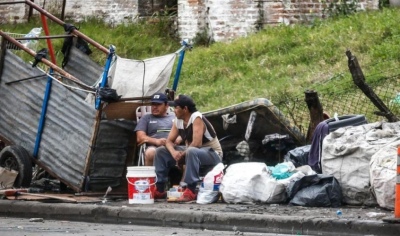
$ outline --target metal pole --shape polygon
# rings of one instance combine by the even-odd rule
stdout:
[[[11,84],[20,82],[33,79],[40,78],[45,76],[47,75],[37,75],[39,76],[34,76],[30,77],[17,80],[4,83],[7,85],[10,85]]]
[[[102,80],[99,86],[99,90],[100,88],[104,88],[107,84],[108,74],[115,52],[115,47],[112,45],[110,45],[110,49],[109,50],[110,52],[107,58],[107,60],[104,69]],[[101,100],[100,96],[96,95],[95,105],[95,109],[98,110],[100,109]]]
[[[72,35],[53,35],[51,36],[45,36],[29,37],[16,37],[13,39],[18,40],[31,40],[48,39],[54,39],[63,38],[76,37]]]
[[[28,21],[29,23],[32,16],[33,12],[33,9],[31,5],[29,8],[28,19]],[[33,3],[35,1],[33,0],[29,0]]]
[[[57,64],[56,61],[56,59],[52,43],[50,39],[46,39],[47,45],[48,45],[49,53],[51,57],[51,62],[55,64]],[[44,14],[40,14],[40,15],[42,22],[43,28],[46,36],[49,36],[50,34],[47,22],[46,16]]]
[[[56,17],[43,9],[39,6],[35,4],[29,0],[26,0],[25,3],[30,6],[32,7],[49,18],[49,19],[62,26],[64,26],[66,23]],[[74,34],[80,37],[86,41],[91,44],[95,47],[107,54],[109,53],[109,50],[103,46],[98,43],[79,31],[75,29],[71,32]]]
[[[25,3],[25,1],[8,1],[6,2],[0,2],[0,5],[5,5],[14,4]]]
[[[81,87],[91,91],[95,91],[93,87],[87,85],[75,77],[70,74],[66,72],[62,69],[48,60],[42,57],[41,62],[50,67],[55,71],[57,72],[66,78],[72,81],[81,86]],[[34,57],[36,56],[36,52],[26,47],[19,42],[2,31],[0,29],[0,36],[1,36],[29,54]]]
[[[49,98],[50,96],[52,84],[52,79],[49,75],[48,79],[45,92],[43,101],[42,105],[42,109],[38,127],[38,130],[36,136],[35,145],[33,155],[34,158],[38,158],[37,157],[39,150],[41,140],[42,132],[43,134],[43,129],[46,117],[47,110]],[[52,68],[51,70],[50,68],[50,74],[54,73],[53,72]]]
[[[183,62],[185,54],[186,48],[191,47],[186,41],[182,41],[182,45],[183,45],[182,49],[181,49],[178,63],[173,84],[172,90],[176,91],[178,84],[180,75]]]
[[[63,0],[62,10],[61,15],[61,20],[64,20],[65,16],[65,10],[66,4],[66,0]]]

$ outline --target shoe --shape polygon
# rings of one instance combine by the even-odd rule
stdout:
[[[183,193],[182,193],[181,197],[180,197],[175,201],[180,202],[187,202],[196,200],[197,196],[198,195],[194,193],[188,188],[187,187]]]
[[[164,190],[164,192],[160,192],[156,189],[155,188],[154,195],[154,199],[165,199],[167,198],[167,194]]]

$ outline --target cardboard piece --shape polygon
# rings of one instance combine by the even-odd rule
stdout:
[[[18,172],[14,170],[9,170],[2,167],[0,167],[0,189],[12,188],[16,179]]]

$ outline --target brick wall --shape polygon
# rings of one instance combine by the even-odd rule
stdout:
[[[151,16],[155,14],[159,14],[163,15],[165,9],[173,9],[175,10],[177,4],[177,0],[138,0],[138,3],[139,9],[138,9],[140,16]]]
[[[243,37],[263,26],[268,25],[284,24],[288,25],[300,22],[309,22],[318,17],[322,17],[322,10],[324,7],[321,0],[175,0],[178,6],[177,21],[179,35],[183,39],[193,39],[197,33],[208,33],[209,37],[216,41],[228,41],[237,37]],[[123,22],[135,20],[139,15],[150,15],[151,11],[161,9],[163,4],[173,4],[173,0],[87,0],[66,0],[65,18],[65,22],[79,21],[83,20],[87,17],[94,16],[103,18],[107,22],[116,24]],[[24,22],[27,18],[29,9],[28,5],[22,4],[15,4],[13,5],[0,5],[0,23],[11,22]],[[62,8],[63,0],[53,0],[49,1],[39,0],[35,0],[35,3],[42,7],[45,2],[44,9],[56,16],[60,16]],[[359,0],[359,8],[364,10],[367,9],[378,9],[378,0]]]
[[[138,0],[66,0],[65,17],[65,22],[82,21],[87,17],[92,16],[103,18],[106,22],[113,23],[121,23],[121,22],[134,20],[138,13]],[[0,23],[10,22],[10,18],[15,22],[21,23],[27,20],[29,11],[29,5],[23,4],[14,4],[12,5],[0,5]],[[35,0],[34,3],[42,7],[47,11],[54,15],[59,17],[61,15],[63,0]],[[39,13],[34,10],[33,13],[37,15]]]
[[[178,0],[178,21],[179,31],[181,38],[194,38],[197,32],[205,31],[216,41],[228,41],[237,37],[242,37],[247,35],[266,25],[272,25],[283,24],[288,25],[303,22],[310,22],[314,19],[323,17],[322,12],[325,6],[321,0]],[[359,9],[363,10],[368,9],[378,9],[378,0],[359,0]]]

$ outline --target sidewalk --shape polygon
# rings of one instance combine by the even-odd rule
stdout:
[[[390,235],[400,235],[400,224],[382,222],[382,217],[393,218],[393,211],[388,211],[378,208],[348,207],[343,207],[337,209],[329,208],[309,208],[274,204],[256,205],[245,205],[220,203],[205,205],[193,203],[177,203],[157,202],[145,205],[128,204],[128,200],[120,201],[109,201],[105,203],[44,203],[36,201],[6,200],[0,200],[0,215],[14,217],[37,218],[104,223],[114,223],[148,225],[194,228],[202,229],[231,231],[272,233],[302,235],[377,235],[381,236]],[[339,219],[335,212],[339,209],[343,212]]]

